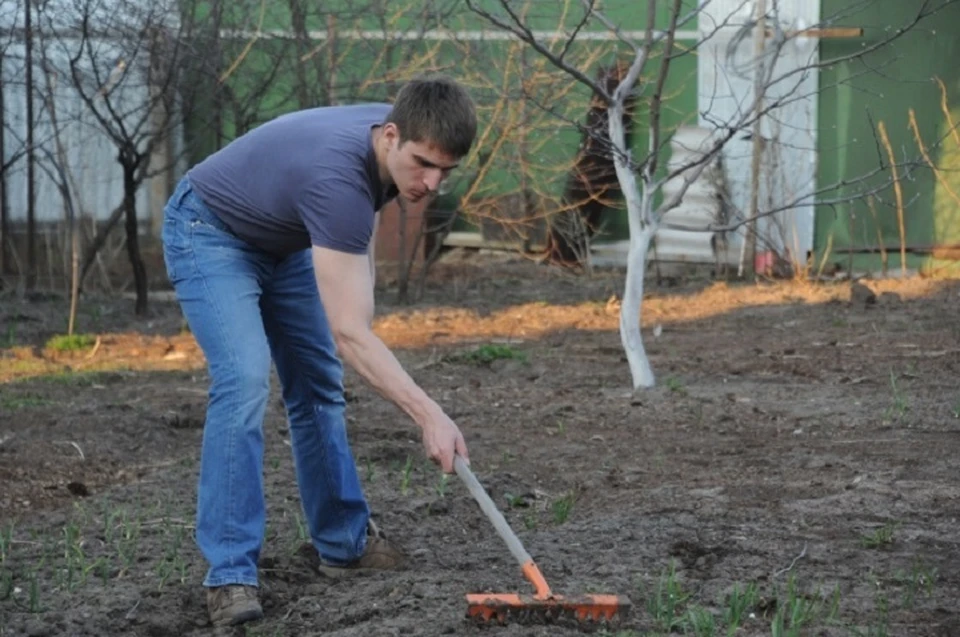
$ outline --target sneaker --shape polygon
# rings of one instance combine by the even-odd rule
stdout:
[[[209,616],[213,626],[233,626],[263,618],[262,608],[258,600],[257,590],[254,586],[238,585],[227,585],[219,587],[207,589],[207,603]]]
[[[371,519],[368,523],[366,548],[363,555],[355,561],[343,566],[326,564],[321,562],[318,567],[320,573],[332,578],[340,578],[373,571],[392,570],[398,569],[405,560],[404,554],[397,548],[389,542]]]

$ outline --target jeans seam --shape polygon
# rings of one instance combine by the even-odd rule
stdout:
[[[228,485],[226,499],[227,505],[226,518],[232,520],[235,504],[233,495],[234,487],[235,456],[233,452],[235,447],[236,427],[230,427],[227,442],[227,475]],[[224,337],[224,326],[221,310],[217,304],[213,306],[216,318],[219,337],[227,344],[231,368],[235,370],[239,368],[235,349],[232,347],[230,339]],[[194,269],[208,297],[212,296],[207,280],[199,266],[195,246],[194,225],[190,224],[190,243]],[[224,541],[229,550],[230,556],[230,566],[236,566],[233,551],[236,539],[233,535],[234,530],[231,526],[227,532]],[[239,396],[235,396],[231,405],[233,413],[237,413],[239,409]]]
[[[329,471],[329,464],[327,456],[327,450],[325,446],[321,445],[321,453],[324,470],[321,472],[328,492],[333,492],[333,487]],[[344,514],[344,508],[341,501],[337,501],[337,517],[341,524],[339,531],[345,537],[349,537],[349,533],[350,529]],[[319,429],[323,424],[320,417],[319,410],[323,408],[321,407],[316,399],[310,401],[313,403],[312,414],[314,425]],[[301,378],[301,383],[306,382]]]

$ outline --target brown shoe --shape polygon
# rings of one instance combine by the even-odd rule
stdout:
[[[334,578],[341,578],[373,571],[392,570],[399,569],[406,558],[402,552],[388,541],[371,519],[368,523],[366,548],[363,555],[355,561],[343,566],[330,565],[321,562],[318,568],[321,574]]]
[[[221,587],[207,588],[207,603],[209,616],[213,626],[232,626],[263,618],[263,612],[257,596],[257,590],[254,586],[236,585],[227,585]]]

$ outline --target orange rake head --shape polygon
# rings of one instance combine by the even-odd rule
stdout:
[[[521,567],[523,575],[533,586],[536,592],[532,595],[512,594],[467,594],[467,617],[482,623],[494,621],[503,624],[508,622],[531,623],[567,622],[572,620],[579,624],[595,622],[611,623],[629,615],[630,603],[628,599],[612,595],[586,595],[574,597],[563,597],[554,595],[538,567],[533,560],[483,487],[460,456],[454,456],[454,468],[502,538]]]
[[[561,596],[553,594],[536,564],[531,559],[522,565],[522,573],[533,585],[536,591],[533,595],[509,593],[467,594],[467,617],[481,623],[563,623],[573,621],[579,624],[612,624],[628,616],[631,608],[631,601],[623,596],[595,594],[572,596]]]
[[[552,623],[572,620],[581,624],[600,623],[612,623],[627,616],[630,609],[630,601],[615,595],[584,595],[572,597],[552,596],[547,599],[539,599],[533,595],[507,594],[470,594],[466,596],[468,606],[467,614],[471,619],[483,623]]]

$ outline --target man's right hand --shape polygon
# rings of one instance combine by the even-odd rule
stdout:
[[[423,445],[426,454],[429,459],[438,464],[445,473],[454,473],[454,456],[459,454],[468,465],[469,459],[466,444],[462,434],[457,426],[440,408],[433,413],[421,424]]]

